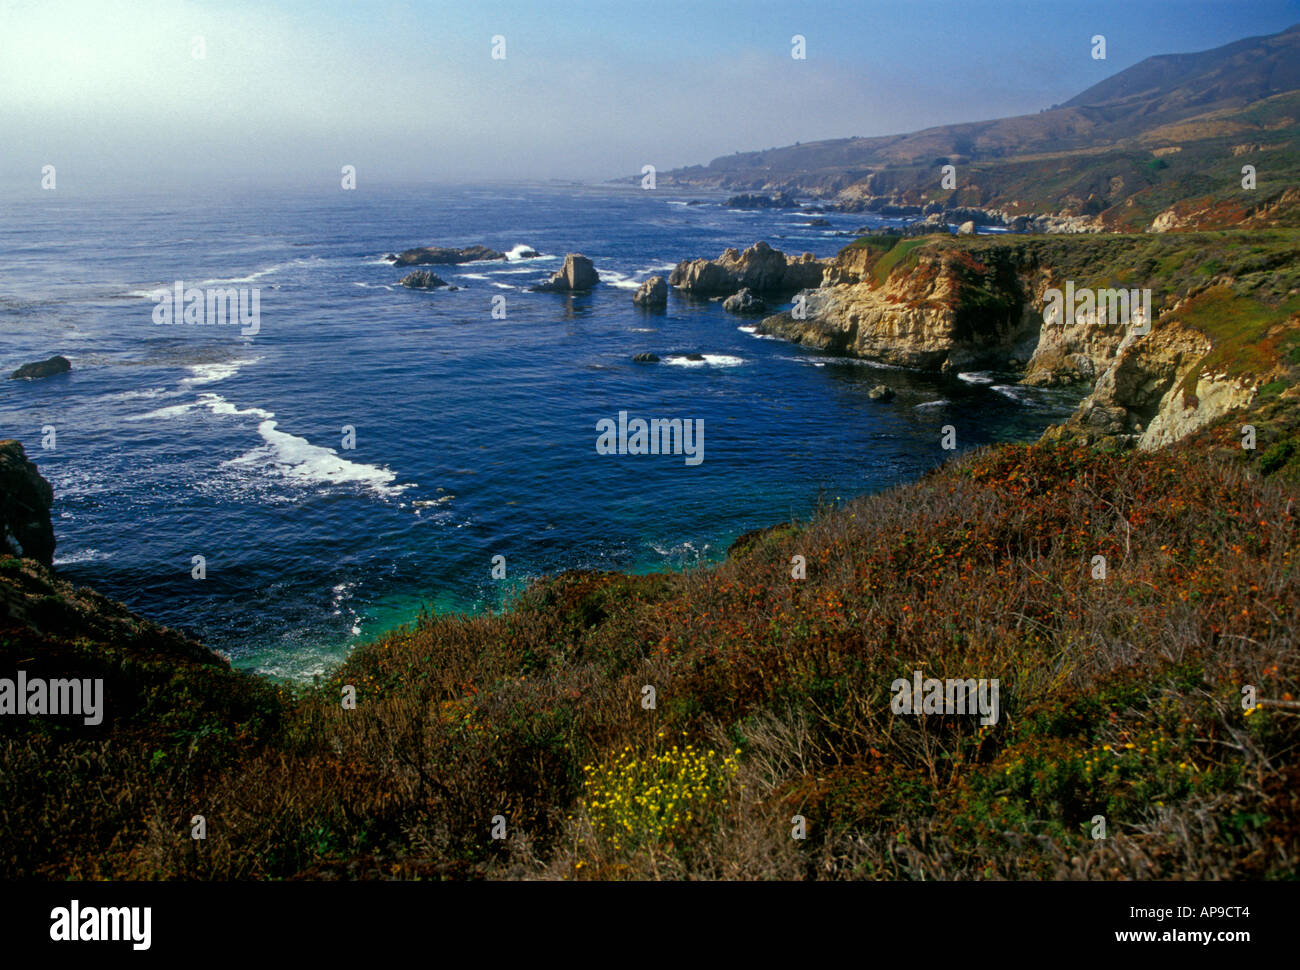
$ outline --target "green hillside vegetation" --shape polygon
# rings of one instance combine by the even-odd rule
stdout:
[[[109,677],[115,719],[92,738],[33,719],[1,722],[0,827],[4,877],[283,878],[1293,878],[1300,853],[1296,526],[1298,480],[1288,463],[1240,449],[1232,421],[1164,453],[1113,454],[1044,445],[992,447],[951,462],[919,482],[827,509],[813,519],[747,537],[722,566],[669,575],[567,574],[537,583],[507,613],[474,617],[430,616],[357,651],[327,682],[294,690],[216,667],[93,642],[64,642],[12,628],[0,636],[0,664],[40,657],[42,666]],[[927,676],[1000,679],[1001,719],[983,728],[974,716],[893,714],[889,685],[919,669]],[[207,817],[207,841],[189,839],[191,815]],[[1267,703],[1248,713],[1241,704],[1245,684]],[[340,706],[344,684],[357,688],[356,710]],[[806,557],[807,579],[791,579],[794,555]],[[807,839],[791,839],[794,815],[806,819]],[[1106,580],[1092,578],[1095,555],[1109,561]],[[496,815],[506,819],[507,839],[490,838]],[[654,711],[641,705],[646,684],[657,690]],[[1095,816],[1105,816],[1106,839],[1093,838]]]

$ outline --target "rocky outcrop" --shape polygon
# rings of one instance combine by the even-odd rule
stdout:
[[[886,385],[881,384],[873,387],[868,393],[869,399],[885,402],[891,401],[895,398],[896,394],[894,390]]]
[[[399,282],[401,286],[418,289],[432,289],[447,286],[446,282],[430,271],[424,270],[418,270],[404,276]]]
[[[395,256],[384,258],[389,259],[399,266],[410,266],[440,264],[458,264],[477,261],[506,260],[507,256],[503,253],[481,246],[476,245],[464,248],[454,248],[431,246],[408,249]]]
[[[767,304],[746,287],[729,297],[723,301],[723,309],[729,312],[740,315],[758,315],[766,313],[768,309]]]
[[[28,459],[21,443],[15,440],[0,441],[0,554],[33,559],[46,566],[51,566],[55,543],[50,513],[53,496],[51,486],[39,473],[37,466]]]
[[[580,254],[571,253],[566,255],[562,268],[554,273],[549,281],[533,286],[532,290],[539,292],[572,292],[589,290],[599,282],[599,277],[590,259]]]
[[[746,288],[758,293],[772,293],[787,292],[820,285],[825,267],[832,261],[815,259],[810,252],[792,259],[761,240],[741,253],[733,248],[727,249],[718,260],[697,259],[680,262],[669,277],[670,284],[694,296],[726,296]]]
[[[653,309],[661,309],[667,306],[668,287],[664,278],[659,275],[655,275],[642,282],[633,295],[633,304]]]
[[[660,358],[656,354],[648,352],[643,352],[635,355],[632,357],[633,362],[642,363],[655,363],[660,361]]]
[[[56,355],[46,360],[26,364],[19,367],[10,375],[10,379],[38,379],[69,372],[71,368],[70,360],[60,355]]]

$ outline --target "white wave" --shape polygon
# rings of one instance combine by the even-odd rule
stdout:
[[[53,566],[62,566],[110,559],[110,554],[102,553],[98,550],[93,548],[89,548],[60,556],[56,556],[52,561]]]
[[[126,419],[135,421],[146,420],[165,420],[177,417],[199,408],[206,408],[214,414],[225,416],[254,417],[264,420],[274,418],[274,413],[255,407],[240,409],[219,395],[208,392],[199,395],[195,401],[163,408],[141,415],[131,416]]]
[[[398,494],[413,484],[394,486],[395,473],[383,468],[343,459],[332,449],[314,445],[305,439],[279,430],[272,414],[258,425],[258,432],[267,443],[223,464],[232,467],[261,467],[269,464],[275,473],[297,485],[328,485],[358,484],[380,495],[387,496]]]
[[[540,258],[544,258],[542,254],[534,247],[526,244],[518,244],[505,252],[508,261],[516,261],[525,259],[530,262]],[[538,256],[532,257],[525,257],[521,254],[529,251],[538,253]]]
[[[860,366],[876,369],[893,370],[904,370],[908,369],[900,366],[862,358],[819,356],[809,356],[799,357],[784,357],[780,359],[815,366],[824,366],[828,364]]]
[[[189,403],[171,406],[139,415],[127,416],[125,420],[132,421],[155,420],[166,420],[174,418],[189,412],[198,406],[197,402],[189,402]]]
[[[601,270],[599,273],[601,283],[607,285],[625,289],[636,289],[640,286],[639,282],[620,272],[612,270]]]
[[[664,362],[673,366],[694,367],[712,366],[717,367],[730,367],[739,366],[745,364],[745,359],[736,356],[716,354],[702,354],[703,360],[689,360],[683,356],[672,356],[665,358]]]
[[[1030,393],[1019,387],[1007,385],[993,385],[991,389],[1014,401],[1019,404],[1027,406],[1036,407],[1041,406],[1039,402]]]
[[[152,399],[178,393],[174,391],[169,391],[164,387],[155,387],[157,388],[142,389],[120,392],[115,394],[107,395],[108,399],[115,400]]]
[[[914,406],[918,409],[936,407],[949,405],[951,402],[945,399],[940,399],[921,403]]]
[[[190,387],[218,382],[234,376],[240,372],[240,368],[261,361],[261,356],[247,359],[191,365],[188,368],[192,376],[184,379],[180,382],[182,387]]]
[[[994,379],[989,372],[960,372],[957,376],[961,380],[967,383],[981,385],[989,385],[994,383]]]
[[[305,263],[307,260],[295,260],[289,263],[277,264],[241,277],[207,279],[196,284],[186,281],[186,287],[218,287],[252,282],[279,271],[291,265]],[[175,280],[159,283],[151,287],[128,290],[123,293],[123,296],[154,300],[159,291],[164,290],[170,293],[174,290]]]
[[[201,287],[218,286],[225,286],[230,284],[249,283],[279,271],[290,265],[306,262],[303,260],[295,260],[290,263],[276,264],[265,269],[256,271],[245,276],[229,278],[215,278],[202,281],[197,285]]]
[[[488,276],[484,274],[474,273],[463,273],[458,274],[461,278],[485,281],[489,280]]]

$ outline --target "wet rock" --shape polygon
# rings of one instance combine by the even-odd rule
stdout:
[[[71,365],[67,358],[57,355],[46,360],[23,365],[17,369],[10,375],[10,379],[39,379],[71,371]]]

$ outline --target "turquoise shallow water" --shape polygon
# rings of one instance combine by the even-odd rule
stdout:
[[[953,423],[962,446],[1034,437],[1075,403],[1064,395],[1009,386],[997,375],[946,379],[831,358],[749,333],[717,303],[671,298],[666,313],[645,312],[630,303],[637,282],[682,260],[764,240],[785,251],[833,255],[865,217],[830,213],[828,228],[806,227],[806,213],[737,211],[640,189],[490,187],[108,199],[53,193],[11,199],[0,222],[5,287],[0,299],[0,364],[7,369],[59,352],[73,360],[73,374],[39,382],[0,382],[0,436],[20,438],[54,487],[59,571],[227,651],[239,665],[281,677],[308,677],[339,661],[353,644],[412,618],[420,608],[472,610],[495,605],[530,576],[576,567],[646,571],[715,561],[740,532],[811,512],[814,506],[914,478],[941,460],[939,428]],[[177,280],[203,287],[258,288],[261,330],[155,325],[149,291]],[[694,467],[675,455],[598,455],[596,424],[623,411],[638,417],[703,420],[705,461]],[[505,251],[529,245],[544,258],[434,268],[459,291],[410,292],[383,254],[416,245],[479,245]],[[588,296],[529,293],[571,250],[591,256],[603,282]],[[899,391],[888,405],[868,400],[867,390],[884,379]],[[489,575],[496,555],[506,556],[508,583]],[[57,428],[56,449],[41,449],[42,427]],[[191,578],[193,556],[206,557],[206,579]],[[666,359],[655,366],[630,361],[643,350]],[[492,318],[493,296],[505,296],[506,319]],[[356,447],[343,448],[343,426],[355,427]]]

